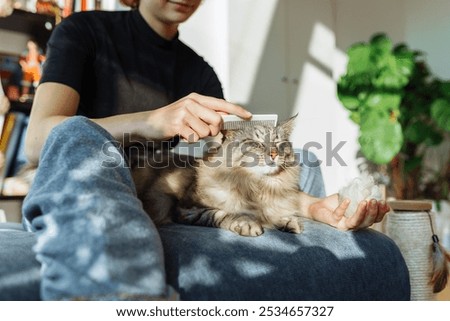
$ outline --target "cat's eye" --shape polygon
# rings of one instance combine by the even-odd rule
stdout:
[[[250,147],[255,148],[264,148],[264,144],[260,142],[253,140],[247,139],[249,140],[246,140],[242,143]]]
[[[262,152],[265,150],[265,146],[263,143],[253,140],[248,139],[248,140],[243,141],[241,146],[242,148],[243,153],[248,152],[256,152],[254,151]]]
[[[282,142],[277,144],[276,144],[278,151],[279,154],[283,155],[287,155],[292,153],[292,146],[290,142]]]

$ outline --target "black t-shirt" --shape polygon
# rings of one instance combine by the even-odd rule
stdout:
[[[80,95],[78,114],[93,118],[156,109],[194,92],[223,99],[222,87],[214,71],[203,59],[177,38],[169,41],[161,37],[151,29],[137,10],[119,12],[106,12],[96,11],[76,13],[63,20],[53,32],[47,47],[47,59],[45,63],[41,82],[58,82],[74,88]]]

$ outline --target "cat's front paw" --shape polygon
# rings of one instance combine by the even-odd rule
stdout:
[[[303,220],[301,217],[293,215],[294,216],[284,217],[279,219],[278,221],[275,225],[278,230],[297,234],[302,233],[304,229]]]
[[[262,235],[264,231],[262,225],[257,221],[256,221],[248,216],[244,215],[242,216],[238,216],[234,218],[228,228],[229,230],[242,236],[257,236]]]

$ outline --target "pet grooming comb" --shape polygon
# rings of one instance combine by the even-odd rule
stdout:
[[[272,126],[277,126],[278,115],[274,114],[254,114],[250,120],[246,120],[234,115],[223,115],[223,129],[228,130],[237,130],[247,128],[251,126],[259,125]]]
[[[255,125],[277,126],[278,115],[274,114],[258,114],[252,116],[251,120],[246,120],[234,115],[222,115],[224,124],[223,125],[223,129],[228,130],[237,130],[241,129],[248,128]],[[188,155],[192,156],[196,158],[203,158],[205,150],[204,147],[205,143],[211,140],[215,139],[210,137],[206,137],[195,143],[189,143],[183,139],[179,141],[179,142],[171,151],[176,154]]]

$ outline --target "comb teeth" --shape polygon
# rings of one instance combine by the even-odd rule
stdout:
[[[266,126],[276,126],[278,117],[278,115],[274,114],[261,114],[257,115],[253,115],[251,120],[245,120],[237,116],[233,115],[222,115],[224,123],[223,125],[223,129],[228,130],[238,130],[247,128],[259,125]]]
[[[272,121],[255,121],[249,120],[251,121],[240,120],[242,121],[231,121],[224,123],[223,129],[228,130],[236,130],[248,128],[254,126],[260,125],[261,126],[274,126],[274,122]]]

